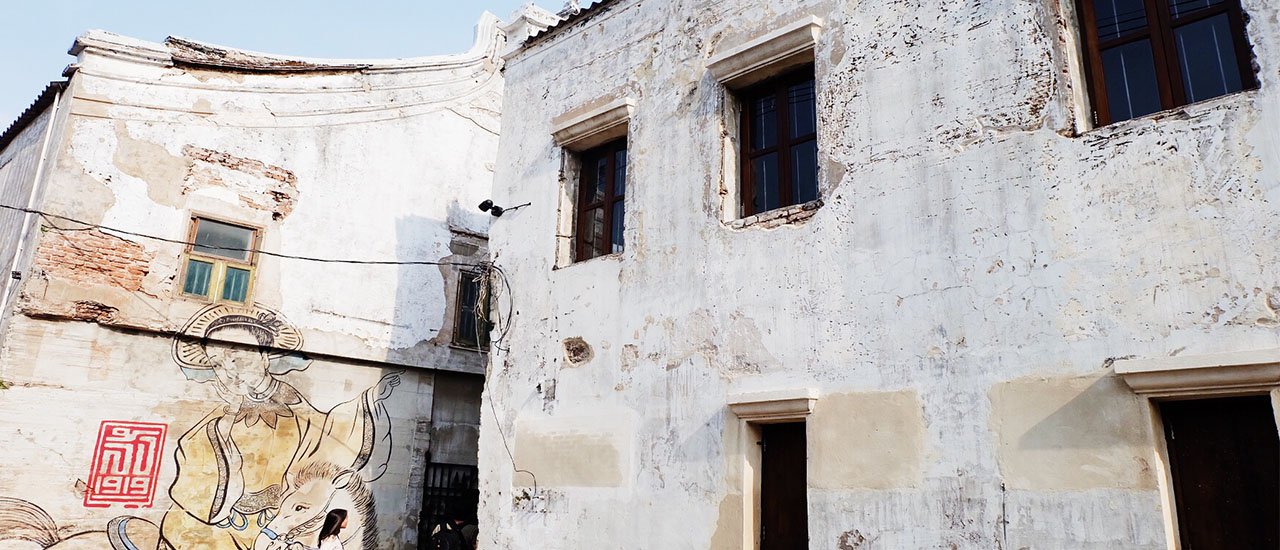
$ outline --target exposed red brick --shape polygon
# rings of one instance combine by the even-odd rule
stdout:
[[[51,278],[87,285],[109,285],[132,291],[141,290],[143,279],[149,271],[152,257],[141,245],[94,229],[81,231],[64,231],[48,230],[43,237],[36,252],[35,265]]]
[[[199,163],[210,164],[264,178],[276,182],[272,187],[266,190],[265,195],[241,196],[242,202],[252,207],[271,210],[275,219],[282,219],[292,212],[297,193],[297,178],[294,173],[282,167],[268,164],[255,159],[241,157],[227,153],[186,144],[183,149],[183,155],[194,161],[189,168],[188,180],[194,180],[203,185],[227,185],[216,174],[207,169],[201,169]]]
[[[113,307],[94,301],[76,301],[74,307],[73,317],[78,320],[103,323],[108,323],[114,320],[119,311],[118,308]]]

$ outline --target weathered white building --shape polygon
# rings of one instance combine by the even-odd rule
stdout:
[[[496,17],[483,17],[473,49],[460,55],[380,61],[314,60],[254,53],[175,38],[158,45],[94,30],[76,40],[66,82],[54,83],[0,141],[0,258],[6,273],[0,348],[0,548],[284,548],[295,541],[315,546],[316,519],[335,506],[351,510],[346,548],[417,548],[420,524],[438,514],[442,496],[464,501],[474,484],[485,340],[476,305],[487,281],[486,233],[490,216],[473,207],[489,195],[500,123],[502,31]]]
[[[939,2],[606,0],[591,5],[506,55],[503,118],[493,197],[499,205],[532,204],[493,223],[489,246],[513,287],[509,330],[491,365],[481,433],[481,548],[1139,549],[1276,547],[1279,522],[1274,407],[1280,376],[1280,94],[1280,10],[1261,0],[1168,3],[1089,0]]]

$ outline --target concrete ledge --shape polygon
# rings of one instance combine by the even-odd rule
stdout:
[[[1115,372],[1137,393],[1157,397],[1238,393],[1273,390],[1280,387],[1280,349],[1215,354],[1209,355],[1117,360],[1114,365]]]
[[[712,56],[706,65],[716,80],[730,88],[739,88],[748,86],[784,71],[789,68],[813,61],[815,48],[823,26],[823,19],[813,16],[809,16],[765,35]]]
[[[825,203],[820,199],[812,201],[778,209],[754,215],[728,222],[729,227],[736,229],[743,229],[756,226],[771,228],[783,225],[800,223],[813,217]]]
[[[729,400],[729,407],[741,420],[757,423],[777,423],[803,420],[812,413],[818,394],[816,388],[800,388],[745,394],[730,395]]]
[[[557,145],[575,151],[585,150],[608,142],[626,135],[627,127],[635,106],[634,100],[627,98],[620,98],[597,108],[559,123],[553,127],[552,135]]]

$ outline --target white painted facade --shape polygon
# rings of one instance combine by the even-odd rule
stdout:
[[[24,245],[35,261],[21,265],[0,342],[0,422],[6,444],[0,452],[0,548],[132,548],[110,537],[126,531],[139,548],[280,548],[293,540],[311,545],[319,524],[306,526],[293,504],[316,496],[337,499],[308,503],[321,514],[347,500],[355,515],[346,548],[417,548],[428,462],[475,465],[484,354],[454,344],[461,273],[483,270],[489,216],[474,207],[489,194],[498,138],[502,87],[499,55],[505,43],[500,20],[484,15],[471,51],[459,55],[375,61],[297,59],[249,52],[172,38],[160,45],[93,30],[78,39],[59,117],[36,117],[0,154],[4,204],[26,206],[33,187],[43,189],[31,206],[58,219],[0,211],[0,236],[8,242],[26,224],[39,228]],[[183,295],[184,265],[193,216],[257,228],[259,236],[249,307],[217,313],[207,299]],[[147,503],[101,505],[111,488],[95,481],[103,421],[165,425]],[[231,351],[257,348],[253,359],[268,369],[256,390],[227,397],[220,389]],[[270,332],[273,344],[217,334],[211,319]],[[48,161],[39,177],[32,171],[51,120]],[[390,262],[384,265],[309,261],[298,257]]]
[[[1168,491],[1150,402],[1116,375],[1116,359],[1186,358],[1180,369],[1240,367],[1215,354],[1280,348],[1280,226],[1275,223],[1280,202],[1280,11],[1267,1],[1243,0],[1261,88],[1097,129],[1088,120],[1073,1],[891,2],[796,1],[786,2],[617,0],[603,3],[506,55],[504,120],[492,195],[499,205],[533,203],[491,225],[491,251],[514,288],[510,331],[492,364],[481,433],[482,549],[752,548],[751,436],[736,412],[780,407],[807,421],[809,548],[1160,549],[1175,547]],[[708,64],[726,52],[812,17],[821,23],[816,42],[821,207],[809,218],[738,220],[732,104]],[[572,124],[629,103],[625,251],[580,263],[569,262],[574,204],[572,156],[558,144]],[[1247,387],[1266,392],[1273,378]]]

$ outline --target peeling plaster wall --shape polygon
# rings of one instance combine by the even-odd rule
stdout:
[[[239,60],[235,67],[183,57],[194,42],[152,44],[94,30],[81,37],[72,51],[79,56],[66,92],[68,116],[57,131],[39,209],[120,231],[92,229],[64,220],[43,220],[0,353],[0,416],[13,437],[0,456],[0,548],[32,548],[75,537],[70,546],[105,548],[112,518],[126,518],[135,545],[154,548],[160,535],[180,549],[250,547],[268,525],[281,537],[302,521],[292,509],[297,500],[335,494],[337,501],[305,501],[322,512],[347,498],[379,540],[346,541],[347,548],[416,548],[428,457],[475,464],[483,354],[452,346],[459,270],[486,261],[489,216],[474,207],[489,194],[498,135],[502,84],[496,53],[504,41],[495,19],[485,16],[473,51],[455,56],[363,63],[356,67],[315,60],[293,63],[288,72],[254,54],[216,49]],[[203,300],[182,295],[183,257],[193,215],[259,228],[261,250],[294,256],[360,260],[441,262],[448,265],[359,265],[257,256],[250,307],[220,311]],[[132,508],[91,502],[107,490],[94,481],[94,456],[110,447],[95,439],[102,421],[163,424],[152,500]],[[242,375],[207,356],[234,353],[260,371]],[[214,319],[258,328],[236,340],[213,332]],[[26,133],[0,156],[28,163]],[[2,171],[5,196],[31,186]],[[444,395],[435,395],[436,375],[446,377]],[[254,375],[267,384],[236,390]],[[174,337],[199,321],[204,332]],[[0,239],[13,231],[5,216]],[[27,127],[38,134],[48,118]]]
[[[1243,0],[1262,88],[1095,130],[1086,127],[1071,1],[932,2],[618,0],[510,57],[494,200],[500,204],[533,202],[492,225],[492,250],[516,291],[507,353],[494,356],[481,447],[483,548],[743,548],[742,448],[726,403],[731,393],[815,387],[821,395],[810,424],[810,548],[1166,548],[1162,503],[1151,468],[1155,456],[1150,414],[1110,372],[1111,358],[1274,348],[1280,342],[1280,10],[1261,0]],[[811,217],[735,228],[723,201],[735,198],[724,93],[705,68],[708,57],[811,14],[826,20],[816,51],[821,192],[824,203]],[[625,252],[556,269],[560,210],[571,208],[552,122],[604,99],[629,96],[637,103],[630,123]],[[507,449],[552,449],[565,431],[527,430],[585,410],[632,411],[626,440],[583,446],[603,460],[633,445],[624,481],[604,488],[596,477],[532,491],[527,473],[514,473]],[[551,453],[516,454],[514,468],[566,480]],[[587,363],[566,362],[565,341],[579,337],[594,352]],[[858,422],[842,424],[823,411],[847,410]],[[860,476],[863,466],[882,470],[873,480]]]
[[[484,235],[489,217],[473,207],[488,195],[499,126],[501,79],[491,58],[382,71],[324,71],[288,75],[187,67],[176,61],[152,63],[104,53],[128,43],[122,36],[89,34],[69,93],[73,98],[65,149],[51,177],[47,210],[120,229],[186,240],[191,216],[203,215],[262,228],[262,249],[294,256],[382,260],[479,261],[488,255],[482,247],[459,259],[450,249],[455,230]],[[443,345],[420,346],[437,338],[446,310],[445,276],[436,267],[325,264],[260,256],[254,283],[256,301],[278,309],[305,330],[328,337],[311,338],[308,351],[418,366],[444,367],[483,372],[480,358],[455,356]],[[170,319],[186,319],[199,306],[180,297],[181,245],[142,239],[137,242],[156,257],[140,298],[120,299],[122,322],[150,328],[171,328]],[[103,289],[64,288],[52,277],[45,286],[28,285],[23,306],[38,311]],[[159,44],[140,53],[169,55]],[[51,292],[62,294],[52,301],[35,298]]]

